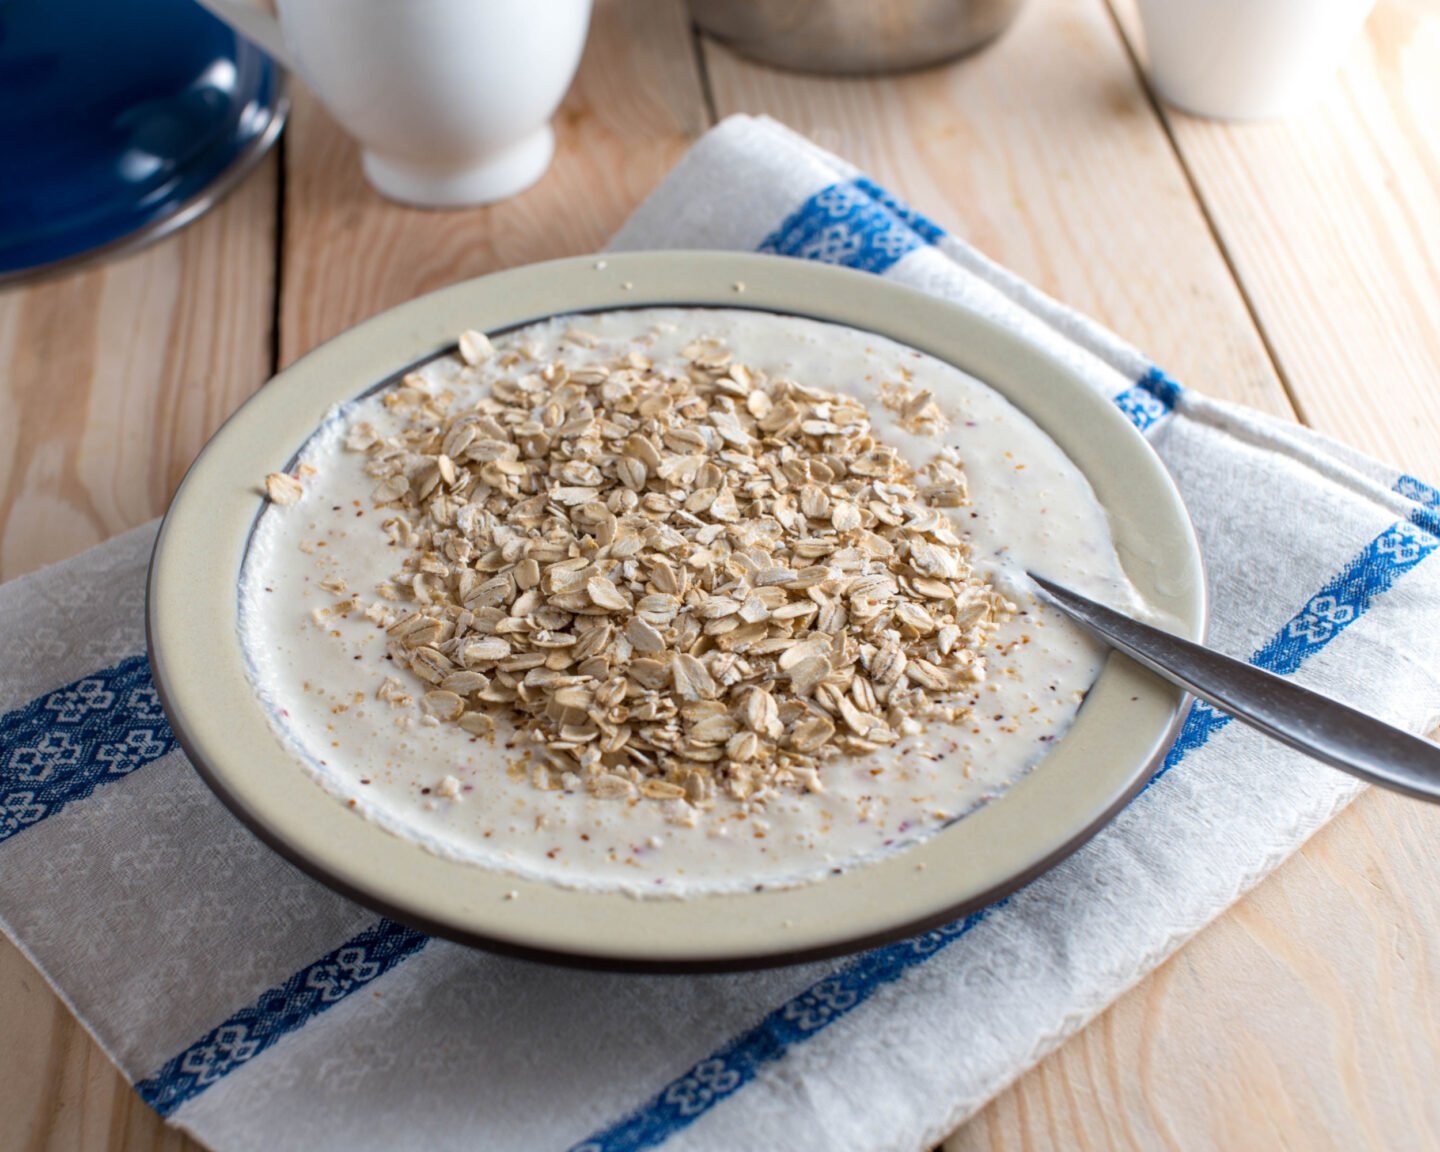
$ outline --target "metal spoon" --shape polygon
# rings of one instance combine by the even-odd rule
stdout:
[[[1102,640],[1166,680],[1185,689],[1220,710],[1287,745],[1348,773],[1413,797],[1440,802],[1440,747],[1284,678],[1141,623],[1030,572],[1042,598]]]

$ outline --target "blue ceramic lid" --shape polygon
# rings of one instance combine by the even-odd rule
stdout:
[[[0,283],[52,271],[92,255],[107,254],[166,233],[200,214],[260,158],[279,132],[286,108],[282,71],[258,49],[190,0],[0,0]]]

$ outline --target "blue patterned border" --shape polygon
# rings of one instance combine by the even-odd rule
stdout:
[[[90,794],[103,784],[119,778],[170,753],[177,746],[152,684],[146,656],[135,656],[72,683],[0,717],[0,843]]]
[[[1353,560],[1326,584],[1252,659],[1251,663],[1283,675],[1294,673],[1308,656],[1320,649],[1367,611],[1377,596],[1388,590],[1401,575],[1410,570],[1440,545],[1438,538],[1415,524],[1401,520],[1379,535]]]
[[[1440,508],[1440,490],[1408,474],[1402,474],[1393,485],[1393,490],[1403,496],[1428,508]]]
[[[759,252],[808,259],[882,274],[910,252],[945,235],[943,230],[871,181],[863,178],[831,185],[809,198],[760,244]]]
[[[1401,520],[1375,538],[1318,592],[1250,658],[1250,664],[1281,675],[1291,674],[1366,612],[1375,599],[1440,546],[1440,539],[1420,525]],[[1154,783],[1231,722],[1230,717],[1197,700],[1181,732],[1150,784]]]
[[[934,245],[946,236],[945,231],[931,220],[895,196],[888,190],[861,175],[852,182],[854,186],[865,193],[918,235],[925,243]]]
[[[569,1152],[635,1152],[657,1146],[753,1080],[760,1070],[782,1058],[790,1048],[802,1043],[860,1006],[879,990],[957,941],[994,912],[1008,903],[1008,898],[948,925],[913,938],[868,952],[810,987],[767,1015],[759,1024],[734,1039],[669,1083],[653,1098],[610,1127],[574,1146]]]
[[[1412,520],[1433,534],[1440,535],[1440,489],[1431,486],[1408,474],[1402,474],[1392,487],[1394,491],[1420,506],[1412,516]]]
[[[1172,411],[1178,402],[1183,389],[1179,384],[1157,367],[1151,367],[1135,385],[1113,398],[1114,402],[1131,421],[1136,428],[1143,433]]]
[[[261,994],[254,1003],[240,1010],[134,1087],[142,1098],[165,1117],[236,1069],[358,990],[365,987],[426,946],[431,938],[384,918],[279,985]]]

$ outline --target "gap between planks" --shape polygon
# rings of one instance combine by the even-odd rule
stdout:
[[[1210,235],[1228,270],[1239,297],[1243,302],[1277,380],[1287,397],[1298,422],[1309,425],[1304,406],[1294,389],[1266,329],[1266,325],[1225,241],[1190,164],[1175,135],[1173,126],[1114,5],[1114,0],[1104,0],[1106,9],[1133,70],[1138,85],[1146,95],[1156,121],[1161,127],[1178,167],[1185,177],[1198,210],[1205,221]]]
[[[1141,84],[1103,0],[1031,0],[1011,29],[990,47],[955,64],[892,76],[839,79],[774,70],[750,63],[710,38],[702,43],[717,114],[766,113],[840,154],[976,248],[1064,303],[1098,320],[1137,346],[1183,384],[1281,416],[1293,418],[1293,408],[1182,166]]]

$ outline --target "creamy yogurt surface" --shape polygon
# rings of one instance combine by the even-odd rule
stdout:
[[[969,716],[957,724],[934,724],[886,749],[825,762],[820,791],[787,791],[758,807],[720,795],[712,809],[677,813],[684,803],[601,799],[580,790],[540,790],[529,779],[529,753],[502,722],[493,742],[376,698],[377,685],[396,670],[386,662],[386,629],[360,612],[330,612],[340,585],[364,599],[399,571],[403,553],[388,540],[363,455],[343,450],[346,429],[365,420],[383,434],[400,426],[380,391],[337,409],[299,454],[304,494],[294,505],[266,507],[253,534],[242,575],[240,626],[251,675],[279,738],[319,783],[358,814],[436,853],[559,885],[668,897],[809,883],[917,842],[996,795],[1034,766],[1071,723],[1104,661],[1102,649],[1032,595],[1021,574],[1028,566],[1121,609],[1140,605],[1119,563],[1105,516],[1082,473],[1051,439],[998,393],[955,367],[873,334],[810,320],[740,309],[645,308],[547,320],[495,338],[496,351],[519,350],[529,365],[502,367],[503,355],[472,368],[446,356],[420,369],[427,388],[453,392],[460,407],[488,393],[492,381],[556,359],[576,368],[636,347],[658,365],[683,360],[681,349],[700,337],[717,339],[752,368],[860,399],[876,432],[917,468],[948,446],[957,454],[968,479],[970,505],[947,510],[971,549],[971,562],[1020,610],[993,629],[985,652],[989,676],[968,693]],[[931,393],[949,424],[934,436],[909,433],[881,400],[882,389],[901,383]],[[580,344],[565,337],[575,327],[596,338]]]

